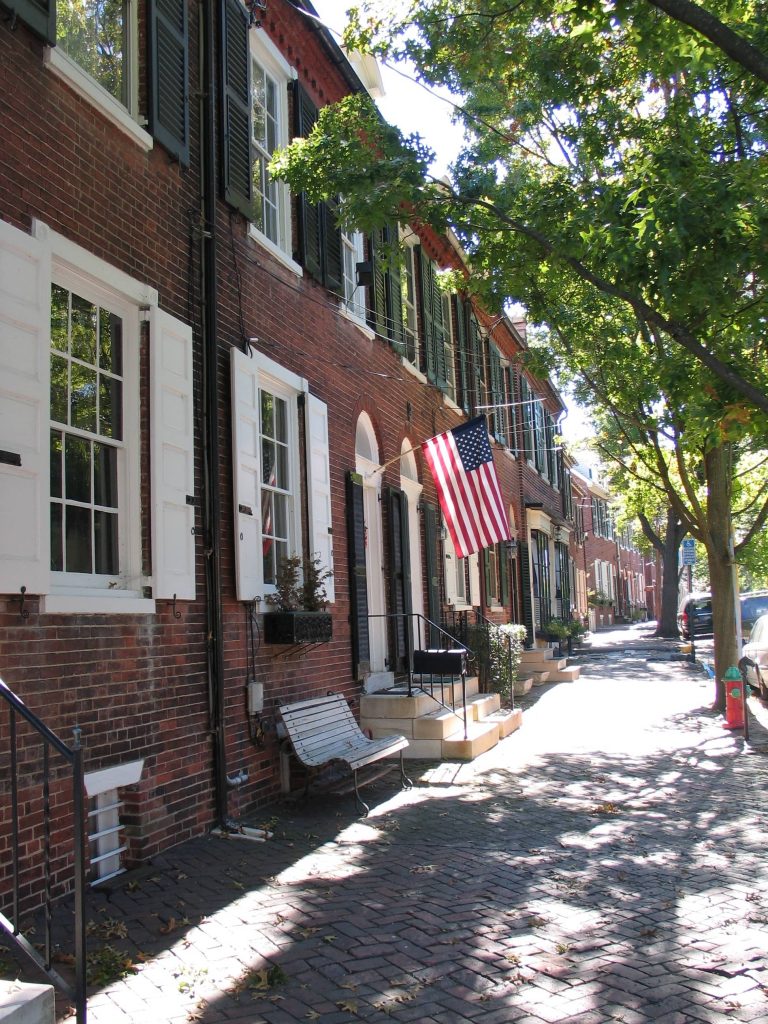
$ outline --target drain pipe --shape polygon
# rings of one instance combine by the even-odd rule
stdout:
[[[203,516],[205,559],[209,726],[213,742],[213,765],[216,823],[225,829],[227,820],[227,787],[224,724],[224,675],[220,540],[221,515],[218,483],[219,451],[218,435],[219,401],[217,382],[218,352],[217,319],[215,147],[215,30],[212,0],[200,0],[200,79],[201,181],[201,228],[200,245],[202,298],[203,370],[202,376],[203,392]]]

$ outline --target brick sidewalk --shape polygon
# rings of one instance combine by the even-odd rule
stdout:
[[[115,950],[129,956],[137,971],[95,992],[89,1000],[89,1024],[199,1024],[382,1021],[599,1024],[609,1021],[720,1022],[768,1020],[766,821],[767,737],[755,722],[749,747],[708,711],[712,686],[695,667],[618,649],[586,666],[578,683],[540,687],[528,696],[523,729],[472,765],[421,765],[415,790],[404,794],[389,780],[376,784],[369,819],[357,820],[350,798],[324,798],[273,812],[274,839],[266,843],[208,837],[184,844],[91,902],[91,951]]]

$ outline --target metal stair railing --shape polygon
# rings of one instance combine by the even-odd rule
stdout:
[[[467,664],[474,662],[475,654],[465,643],[440,625],[421,613],[414,612],[406,613],[399,612],[369,614],[368,618],[383,618],[387,620],[401,620],[404,626],[406,641],[405,645],[407,676],[407,696],[413,697],[414,650],[421,649],[422,629],[424,639],[428,642],[437,637],[438,641],[445,639],[453,649],[464,650]],[[466,692],[466,671],[461,676],[462,691],[461,714],[444,700],[443,681],[441,677],[441,697],[436,696],[431,687],[428,694],[435,702],[462,720],[464,727],[464,739],[468,736]],[[418,647],[414,641],[414,636],[418,642]]]
[[[86,1024],[87,1004],[86,995],[85,870],[85,842],[83,784],[83,762],[79,728],[75,728],[73,744],[70,748],[40,720],[0,678],[0,694],[9,712],[9,728],[12,870],[12,920],[0,912],[0,925],[15,946],[48,976],[54,986],[74,1001],[77,1024]],[[21,868],[20,833],[18,715],[28,723],[42,742],[42,765],[41,780],[43,821],[42,865],[44,884],[44,956],[20,931],[20,890]],[[51,862],[51,754],[60,756],[71,771],[72,830],[73,844],[72,855],[74,910],[75,981],[72,987],[53,969],[52,920],[53,893]]]

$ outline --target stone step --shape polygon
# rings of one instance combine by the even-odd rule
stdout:
[[[463,727],[463,717],[460,709],[453,711],[441,707],[436,710],[413,721],[412,726],[412,734],[415,739],[443,739],[454,733],[459,726]],[[468,721],[473,720],[468,708]]]
[[[487,720],[468,723],[467,738],[465,740],[463,728],[441,741],[443,759],[470,761],[498,744],[500,736],[500,725],[496,722]]]
[[[377,719],[415,719],[434,710],[434,700],[430,695],[419,690],[414,690],[410,698],[405,688],[398,688],[373,694],[362,694],[360,698],[360,720]]]
[[[521,653],[520,664],[529,668],[542,663],[550,661],[553,657],[553,651],[549,648],[534,648],[530,649],[524,649]]]
[[[533,685],[537,686],[541,685],[549,680],[550,675],[549,671],[533,671]]]
[[[500,696],[496,693],[490,693],[488,694],[477,694],[471,698],[467,698],[467,713],[476,721],[481,721],[489,717],[500,709]],[[455,707],[461,715],[462,712],[460,701]]]
[[[527,677],[515,679],[514,688],[514,696],[523,696],[531,690],[534,684],[534,679],[530,676],[525,676]]]
[[[522,726],[523,714],[522,709],[516,708],[514,709],[501,709],[490,714],[486,720],[499,724],[500,738],[505,738]]]
[[[461,679],[446,679],[441,686],[439,677],[420,676],[414,675],[413,686],[418,687],[428,693],[433,693],[449,704],[454,704],[461,700],[462,688]],[[478,693],[479,689],[479,680],[477,676],[466,676],[466,693],[468,698]]]
[[[579,678],[580,674],[580,668],[577,666],[569,666],[549,673],[549,680],[553,681],[572,682]]]

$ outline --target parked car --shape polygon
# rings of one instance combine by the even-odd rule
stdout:
[[[768,591],[762,590],[753,592],[743,593],[740,598],[741,602],[742,636],[746,638],[759,617],[768,614]]]
[[[752,627],[749,637],[743,648],[743,658],[749,659],[759,667],[759,671],[753,667],[745,665],[745,669],[747,682],[759,691],[762,698],[768,700],[768,614],[763,614],[756,621]]]
[[[701,592],[688,594],[684,599],[678,612],[678,627],[682,638],[687,640],[691,637],[690,624],[691,617],[695,614],[694,636],[711,635],[713,631],[713,619],[710,593]],[[768,591],[747,592],[740,595],[742,636],[746,638],[757,619],[768,612]]]
[[[684,598],[677,615],[678,628],[683,639],[687,640],[691,639],[691,622],[693,621],[693,636],[712,634],[713,630],[713,623],[711,599],[711,593],[691,593]]]

